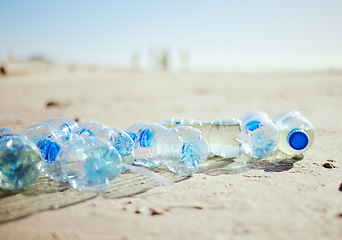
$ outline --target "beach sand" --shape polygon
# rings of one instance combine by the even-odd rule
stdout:
[[[91,120],[124,130],[136,122],[159,122],[168,117],[189,117],[199,120],[216,120],[225,117],[239,117],[245,112],[251,110],[262,110],[273,116],[280,110],[289,109],[298,110],[311,121],[315,128],[315,140],[310,150],[301,158],[274,161],[275,157],[248,163],[243,155],[233,160],[216,158],[208,160],[201,168],[200,172],[179,181],[172,187],[152,186],[137,194],[124,194],[119,197],[92,196],[77,203],[61,208],[38,212],[25,217],[0,224],[0,239],[171,239],[342,239],[342,127],[341,123],[342,113],[342,72],[244,73],[186,73],[146,72],[78,67],[57,66],[52,64],[6,64],[7,76],[0,76],[0,127],[11,127],[21,130],[28,125],[58,116],[65,116],[80,122]],[[117,179],[111,184],[114,189]],[[29,207],[22,204],[23,209]]]

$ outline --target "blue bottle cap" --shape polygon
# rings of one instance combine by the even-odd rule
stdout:
[[[245,127],[246,130],[251,132],[261,127],[261,122],[256,120],[252,120],[254,121],[249,122]]]
[[[305,148],[308,144],[309,143],[309,139],[307,135],[304,130],[300,129],[294,129],[288,133],[288,142],[291,147],[296,150],[301,150]]]

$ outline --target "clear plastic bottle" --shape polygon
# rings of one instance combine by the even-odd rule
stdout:
[[[63,175],[62,168],[61,170],[62,163],[62,159],[63,154],[67,151],[69,146],[80,139],[82,138],[76,134],[70,134],[61,130],[54,130],[54,131],[44,134],[36,144],[40,151],[42,156],[42,173],[51,178],[61,182],[67,182],[67,177]]]
[[[211,140],[211,133],[213,126],[213,122],[211,121],[198,121],[191,118],[167,118],[169,119],[164,119],[161,123],[164,127],[171,128],[177,127],[180,126],[188,126],[193,127],[197,129],[202,132],[202,137],[204,138],[208,145],[208,156],[212,156],[214,155],[212,151],[210,142]]]
[[[201,137],[201,132],[193,127],[179,126],[174,128],[168,129],[159,124],[137,123],[128,128],[126,132],[135,140],[135,158],[134,163],[140,165],[151,167],[156,167],[162,165],[167,167],[173,172],[181,174],[191,174],[198,171],[198,166],[208,158],[208,145],[205,140]]]
[[[158,148],[162,154],[161,153],[161,158],[162,164],[171,170],[172,172],[180,174],[192,174],[198,171],[199,165],[206,161],[208,156],[208,145],[206,141],[202,138],[201,133],[198,129],[192,127],[186,126],[179,126],[172,129],[168,130],[168,133],[164,139],[161,139],[160,143],[158,143]]]
[[[215,121],[197,121],[190,118],[183,119],[181,118],[170,118],[162,121],[162,124],[167,127],[188,126],[194,127],[202,132],[202,136],[208,144],[208,148],[209,156],[217,155],[226,158],[232,158],[236,157],[241,154],[241,145],[237,138],[239,136],[241,129],[241,122],[239,119],[231,118],[225,118],[221,120]]]
[[[74,120],[64,117],[57,117],[50,119],[44,122],[48,124],[49,124],[58,129],[64,131],[62,132],[70,133],[74,131],[77,127],[78,125]]]
[[[72,187],[84,192],[97,193],[104,191],[109,187],[111,181],[120,175],[122,166],[122,160],[120,155],[113,145],[104,139],[96,137],[87,137],[85,138],[81,138],[74,142],[69,147],[67,152],[63,155],[61,167],[64,175]]]
[[[134,143],[130,136],[122,130],[115,128],[111,128],[101,123],[93,121],[87,121],[78,125],[78,127],[73,131],[84,138],[91,136],[95,136],[106,140],[110,142],[118,151],[122,158],[122,161],[130,166],[133,162],[134,158]],[[124,171],[127,169],[123,167],[122,170]]]
[[[214,155],[220,156],[224,158],[234,158],[241,154],[241,144],[238,140],[238,137],[241,131],[241,121],[237,119],[233,118],[225,118],[218,121],[213,121],[212,128],[210,136],[210,142],[211,150]]]
[[[134,164],[140,165],[148,167],[155,167],[160,166],[161,162],[161,153],[157,147],[157,142],[158,144],[159,139],[163,139],[167,133],[167,129],[160,124],[144,123],[137,123],[127,128],[126,132],[134,141],[134,157],[135,155]]]
[[[23,130],[22,133],[30,140],[36,144],[39,142],[39,141],[44,135],[54,131],[58,129],[52,125],[47,123],[36,123],[31,125],[30,125]]]
[[[106,128],[101,130],[100,130],[95,133],[94,136],[104,139],[110,142],[118,151],[121,156],[123,162],[129,165],[133,164],[134,158],[134,142],[130,136],[125,132],[119,129],[115,128]],[[127,168],[123,168],[124,171]]]
[[[13,129],[7,128],[5,129],[0,129],[0,188],[11,190],[23,188],[27,188],[36,181],[40,174],[41,162],[41,155],[38,149],[33,142],[29,141],[24,135]]]
[[[277,147],[278,141],[278,132],[275,126],[272,121],[266,113],[258,111],[251,111],[244,114],[241,118],[242,126],[240,135],[239,139],[242,145],[242,149],[246,154],[255,158],[262,158],[270,155],[274,152]]]
[[[302,154],[310,148],[314,140],[314,129],[312,124],[304,117],[303,117],[299,111],[287,110],[288,111],[283,111],[276,114],[273,120],[276,127],[277,127],[279,134],[279,139],[278,148],[287,154],[292,155]]]
[[[94,136],[96,132],[109,127],[105,125],[105,124],[93,121],[85,121],[87,122],[80,123],[77,128],[73,131],[74,133],[78,134],[84,138],[90,136]]]

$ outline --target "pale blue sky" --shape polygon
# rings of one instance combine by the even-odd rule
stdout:
[[[180,51],[187,50],[190,54],[190,69],[195,70],[317,70],[333,68],[342,68],[342,0],[268,0],[204,1],[198,0],[150,1],[111,1],[107,0],[97,1],[75,0],[43,1],[31,1],[0,0],[0,60],[6,60],[9,49],[14,49],[17,58],[23,58],[36,54],[41,54],[61,63],[91,64],[124,67],[129,67],[132,52],[140,53],[142,67],[149,68],[148,58],[150,49],[169,49],[171,56],[171,67],[177,69]]]

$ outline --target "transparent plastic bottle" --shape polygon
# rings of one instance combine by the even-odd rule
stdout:
[[[287,110],[288,111],[283,111],[276,114],[273,120],[276,127],[277,127],[279,134],[279,139],[278,148],[287,154],[292,155],[302,154],[310,148],[314,140],[314,129],[312,124],[304,117],[303,117],[299,111]]]
[[[73,132],[77,127],[78,125],[74,120],[64,117],[57,117],[50,119],[44,122],[48,124],[49,124],[58,129],[64,132],[69,133]]]
[[[198,166],[206,160],[208,156],[208,145],[205,140],[201,137],[201,132],[193,127],[179,126],[174,128],[168,129],[159,124],[137,123],[128,128],[126,132],[135,140],[135,164],[151,167],[156,167],[162,165],[167,167],[173,172],[181,174],[191,174],[198,171]]]
[[[255,158],[262,158],[271,155],[275,150],[277,146],[278,142],[278,132],[275,126],[272,121],[266,113],[258,111],[251,111],[244,114],[241,118],[242,126],[240,135],[239,139],[242,145],[242,149],[246,154]]]
[[[241,129],[241,122],[239,119],[231,118],[225,118],[221,120],[215,121],[198,121],[188,118],[184,119],[180,118],[170,118],[162,121],[162,124],[167,127],[188,126],[194,127],[202,132],[202,136],[208,144],[208,148],[209,156],[217,155],[226,158],[233,158],[241,154],[241,145],[237,138],[239,136]]]
[[[129,165],[133,164],[134,158],[134,142],[130,136],[125,132],[119,129],[115,128],[105,128],[103,129],[98,131],[93,135],[95,136],[106,140],[110,142],[117,150],[121,156],[123,162]],[[123,171],[127,169],[123,168]]]
[[[173,128],[179,126],[188,126],[193,127],[197,129],[202,132],[202,137],[204,138],[208,145],[208,155],[209,157],[214,155],[212,151],[210,142],[211,138],[211,133],[213,125],[213,121],[198,121],[191,118],[167,118],[169,119],[165,119],[160,123],[164,126],[168,128]]]
[[[36,181],[40,174],[41,162],[41,155],[38,149],[33,142],[27,139],[24,135],[13,129],[6,128],[4,129],[0,129],[0,188],[11,190],[23,188],[27,188]]]
[[[160,139],[163,139],[167,133],[167,129],[160,124],[144,123],[137,123],[127,128],[126,133],[134,140],[134,157],[135,155],[134,163],[138,165],[149,167],[155,167],[160,166],[161,162],[161,153],[157,147],[157,144]]]
[[[85,138],[81,138],[74,142],[69,147],[67,152],[63,155],[61,167],[64,175],[72,187],[84,192],[97,193],[104,191],[109,187],[111,181],[120,175],[122,166],[122,160],[120,155],[113,145],[104,139],[96,137],[87,137]]]
[[[130,165],[134,162],[134,143],[130,136],[122,130],[115,128],[111,128],[101,123],[93,121],[87,121],[78,125],[78,127],[73,131],[84,138],[91,136],[95,136],[106,140],[110,142],[114,146],[121,156],[123,162]],[[122,170],[124,171],[127,169],[123,167]]]
[[[109,127],[105,125],[105,124],[93,121],[85,121],[87,122],[80,123],[77,128],[72,131],[77,134],[78,134],[84,138],[90,136],[94,136],[96,132]]]
[[[39,142],[39,141],[44,135],[54,131],[58,129],[52,125],[47,123],[36,123],[31,125],[30,125],[23,130],[22,133],[30,140],[36,144]]]
[[[67,182],[67,177],[63,175],[62,168],[61,170],[62,163],[62,159],[63,154],[67,151],[69,146],[80,139],[82,138],[76,134],[70,134],[61,130],[54,130],[54,131],[44,134],[36,144],[40,151],[42,156],[42,173],[47,176],[58,181],[63,182]]]
[[[162,164],[171,170],[172,172],[180,174],[192,174],[198,171],[199,165],[206,161],[208,156],[208,145],[206,141],[202,138],[201,133],[198,129],[192,127],[186,126],[179,126],[172,129],[168,130],[168,134],[159,142],[157,147],[161,153],[161,160]]]
[[[55,118],[49,119],[46,121],[42,123],[37,123],[30,125],[23,130],[22,132],[27,138],[36,143],[37,143],[42,136],[46,134],[56,130],[60,130],[66,133],[70,133],[76,129],[78,124],[74,121],[68,118],[64,117],[57,117]]]
[[[224,158],[234,158],[241,154],[241,144],[238,140],[238,137],[241,131],[241,121],[237,119],[233,118],[225,118],[218,121],[213,121],[210,137],[210,142],[211,150],[214,155],[220,156]]]

